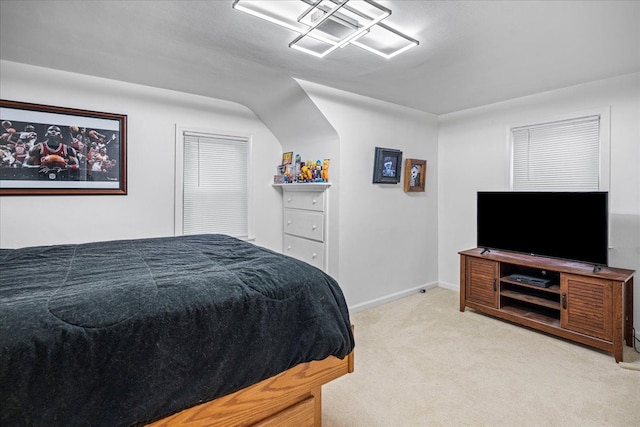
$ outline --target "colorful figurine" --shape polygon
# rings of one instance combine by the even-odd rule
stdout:
[[[324,159],[323,163],[322,172],[322,179],[324,182],[328,182],[329,180],[329,174],[328,172],[330,159]]]
[[[312,173],[314,162],[311,160],[307,160],[306,165],[307,167],[304,178],[305,182],[312,182],[313,180],[313,171]]]
[[[300,154],[296,154],[295,157],[295,164],[294,177],[294,181],[300,181],[302,177],[301,176],[301,158]]]

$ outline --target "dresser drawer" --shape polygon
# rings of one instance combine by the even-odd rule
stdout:
[[[304,261],[320,269],[324,269],[324,244],[319,242],[313,241],[298,237],[288,235],[284,235],[284,254]]]
[[[322,192],[308,191],[289,191],[284,193],[284,208],[307,209],[305,210],[324,211],[324,198]]]
[[[324,214],[307,211],[301,211],[293,209],[284,209],[284,224],[283,228],[285,234],[295,235],[322,242],[324,241]]]

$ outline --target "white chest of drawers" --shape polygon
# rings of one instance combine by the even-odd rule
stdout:
[[[325,190],[329,187],[329,183],[311,183],[307,184],[288,184],[278,185],[283,190],[283,253],[304,261],[327,272],[327,251],[328,247],[327,236],[327,206],[328,202]]]

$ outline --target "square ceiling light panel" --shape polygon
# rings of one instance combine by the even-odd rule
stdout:
[[[356,40],[351,41],[351,44],[360,47],[378,55],[388,59],[413,47],[417,46],[420,42],[399,32],[381,23],[373,27],[365,34],[360,37]]]
[[[322,57],[338,48],[346,45],[349,41],[357,38],[383,19],[390,15],[391,11],[381,6],[367,0],[349,0],[337,3],[333,0],[323,0],[315,4],[299,21],[308,25],[310,29],[295,39],[289,46],[293,48],[299,49],[316,56]]]

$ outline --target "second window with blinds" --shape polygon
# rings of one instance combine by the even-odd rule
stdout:
[[[176,166],[176,234],[181,235],[212,233],[221,233],[244,239],[250,238],[251,210],[251,195],[250,191],[251,173],[250,138],[245,136],[220,133],[199,132],[179,129],[177,133]]]
[[[608,191],[608,143],[602,130],[608,129],[607,118],[600,114],[594,114],[564,120],[511,128],[512,150],[511,183],[513,191]]]

